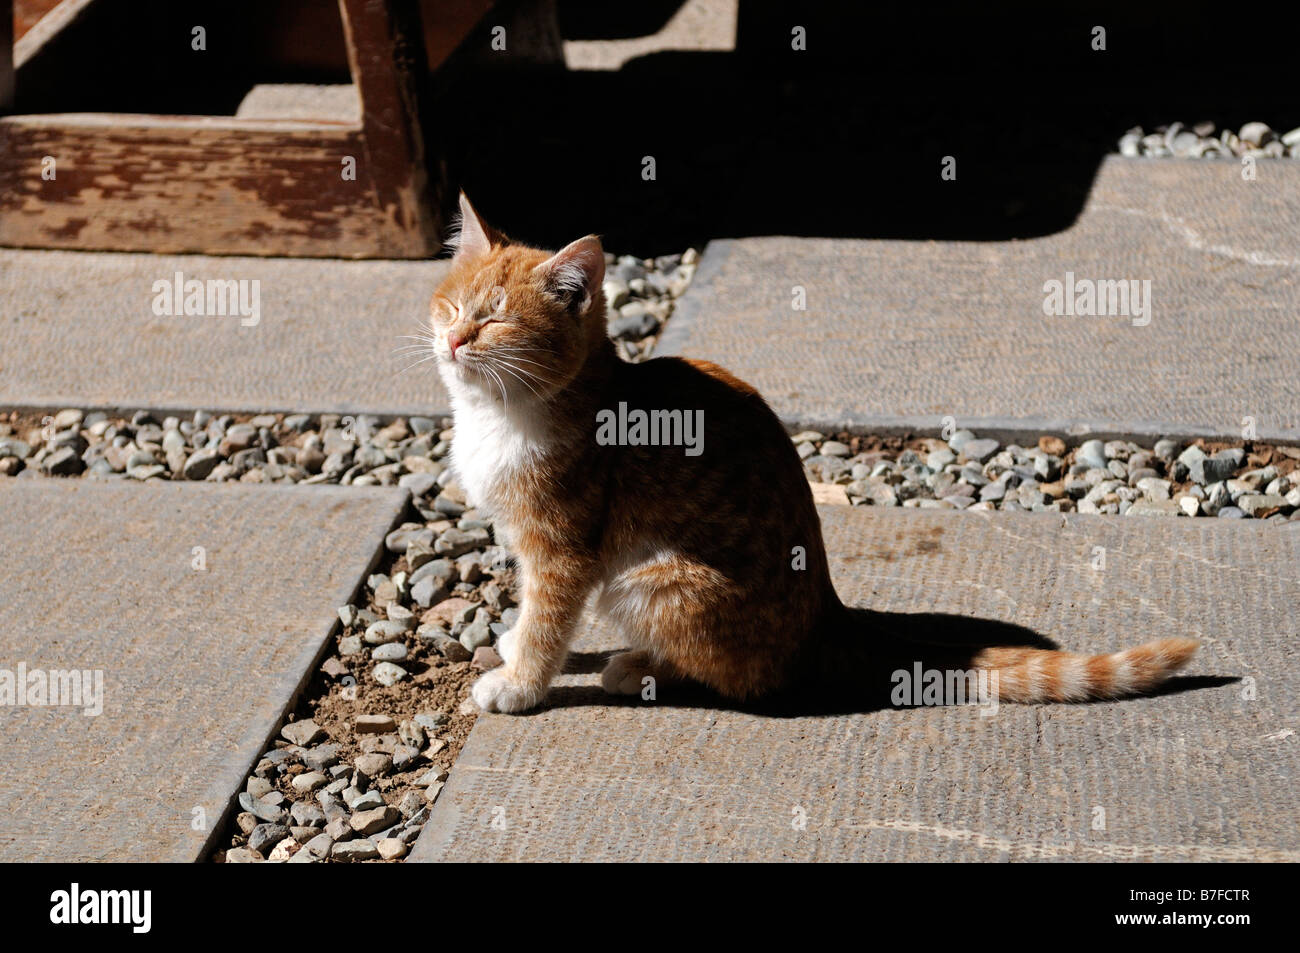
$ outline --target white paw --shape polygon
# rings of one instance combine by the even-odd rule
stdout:
[[[655,673],[646,663],[644,656],[636,652],[623,652],[612,656],[601,674],[602,687],[607,693],[617,695],[640,695],[647,684],[642,679],[655,677]]]
[[[545,694],[544,688],[540,690],[517,682],[510,676],[508,667],[502,667],[489,672],[480,677],[471,690],[471,696],[480,709],[487,712],[501,712],[506,713],[517,712],[529,709],[540,703]]]
[[[507,665],[512,664],[515,658],[516,648],[516,638],[517,626],[499,636],[496,645],[496,651],[501,658]]]

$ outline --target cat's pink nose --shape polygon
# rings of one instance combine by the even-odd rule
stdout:
[[[447,338],[451,357],[454,361],[457,349],[464,343],[464,338],[457,335],[449,330]]]

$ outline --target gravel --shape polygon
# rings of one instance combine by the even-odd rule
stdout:
[[[1133,127],[1121,137],[1118,144],[1120,154],[1130,157],[1142,156],[1209,159],[1235,159],[1247,156],[1258,158],[1300,158],[1300,127],[1286,132],[1276,132],[1265,123],[1253,121],[1245,124],[1239,130],[1217,129],[1213,122],[1201,122],[1187,128],[1178,122],[1156,127],[1152,133],[1145,133],[1142,127]]]
[[[306,414],[217,415],[202,409],[185,417],[142,410],[127,417],[67,407],[46,415],[0,413],[0,478],[44,477],[261,483],[403,485],[411,491],[425,520],[461,519],[467,507],[463,496],[447,490],[445,479],[451,420],[416,417],[386,421],[372,415]],[[692,249],[683,254],[649,259],[607,256],[606,297],[620,306],[609,308],[610,329],[620,354],[630,362],[648,359],[678,299],[691,282],[699,255]],[[473,519],[433,534],[424,527],[389,541],[390,551],[403,552],[416,541],[432,554],[455,558],[484,547],[486,528]],[[431,599],[438,593],[425,585],[424,594]]]
[[[631,256],[606,255],[606,275],[603,287],[606,300],[609,332],[622,358],[631,361],[641,361],[650,357],[665,324],[673,311],[676,301],[685,291],[694,275],[699,255],[693,248],[683,254],[663,256],[651,259],[641,259]]]
[[[416,837],[441,789],[474,715],[465,708],[468,688],[480,671],[501,663],[493,643],[517,621],[517,580],[513,560],[496,542],[492,521],[471,506],[445,469],[438,466],[434,481],[407,487],[427,491],[413,502],[414,518],[396,527],[386,536],[383,561],[366,580],[357,603],[337,607],[336,652],[326,655],[297,711],[259,761],[239,798],[239,812],[218,861],[401,862]],[[422,475],[424,465],[442,465],[451,436],[449,421],[415,420],[371,427],[370,445],[398,447],[399,468]],[[266,419],[256,433],[328,434],[331,444],[342,439],[332,421],[306,417]],[[429,689],[443,679],[460,679],[448,711],[428,707]],[[237,443],[249,438],[247,431],[236,431]],[[358,421],[357,431],[366,431],[369,421]]]
[[[1243,446],[1212,445],[1200,440],[1187,444],[1166,438],[1147,448],[1128,441],[1087,440],[1070,450],[1062,438],[1044,434],[1034,446],[1004,445],[961,429],[946,441],[932,438],[826,435],[808,430],[792,434],[810,483],[841,486],[849,504],[971,510],[1019,510],[1137,516],[1252,518],[1281,523],[1300,520],[1300,448],[1250,443]]]

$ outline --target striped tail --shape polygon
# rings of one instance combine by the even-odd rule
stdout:
[[[1111,654],[1090,656],[1061,651],[1016,647],[993,647],[980,650],[972,659],[972,667],[996,671],[998,699],[1003,701],[1026,703],[1053,702],[1074,702],[1134,695],[1151,691],[1189,662],[1200,643],[1188,638],[1165,638]]]

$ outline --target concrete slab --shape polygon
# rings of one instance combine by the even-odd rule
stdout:
[[[4,580],[5,606],[0,621],[0,670],[102,670],[102,713],[87,717],[79,706],[0,705],[0,726],[7,768],[0,777],[5,813],[0,825],[0,861],[193,861],[202,855],[236,792],[303,682],[337,620],[335,609],[350,600],[407,500],[405,489],[355,487],[260,487],[192,484],[132,485],[75,480],[9,480],[0,485],[0,579]],[[200,554],[207,568],[194,568]]]
[[[936,430],[947,415],[984,436],[1036,434],[1045,431],[1158,436],[1167,433],[1241,438],[1244,417],[1253,418],[1260,439],[1300,440],[1300,163],[1283,160],[1258,163],[1256,181],[1243,181],[1239,163],[1111,159],[1102,163],[1083,212],[1072,228],[1045,238],[1015,242],[931,242],[758,238],[716,241],[708,246],[692,286],[680,302],[657,351],[715,360],[759,388],[782,417],[796,426]],[[1044,284],[1066,280],[1067,271],[1077,278],[1150,281],[1151,321],[1143,327],[1124,317],[1046,316]],[[806,311],[794,310],[796,287],[806,293]]]
[[[5,329],[5,355],[0,361],[0,406],[171,410],[349,412],[438,415],[450,407],[431,362],[401,373],[415,358],[393,353],[427,318],[429,297],[447,265],[443,262],[352,261],[97,253],[0,249],[0,318]],[[178,271],[186,279],[258,282],[256,324],[227,305],[228,314],[156,316],[154,281],[173,282]]]
[[[1024,624],[1071,649],[1105,651],[1161,635],[1186,634],[1206,641],[1189,675],[1251,677],[1255,696],[1243,699],[1244,682],[1184,680],[1162,697],[1073,706],[1004,706],[985,719],[973,707],[885,710],[862,714],[776,718],[661,694],[657,702],[615,702],[600,693],[595,673],[565,675],[548,709],[530,716],[480,716],[413,853],[422,861],[1113,860],[1300,860],[1300,809],[1295,800],[1300,649],[1295,611],[1300,583],[1288,569],[1300,556],[1300,531],[1210,520],[1149,520],[1005,513],[959,514],[823,507],[821,512],[837,586],[847,603],[892,613],[943,612]],[[619,641],[598,627],[578,647],[586,654],[616,647]],[[1093,570],[1097,546],[1105,548],[1105,570]],[[600,660],[583,654],[580,668],[595,669]]]

